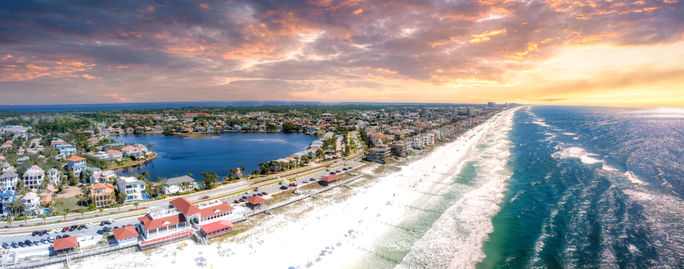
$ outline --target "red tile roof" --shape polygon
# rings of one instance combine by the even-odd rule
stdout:
[[[209,233],[220,230],[224,228],[232,227],[233,225],[230,221],[224,220],[219,220],[221,221],[217,221],[207,224],[203,225],[200,227],[205,233]]]
[[[72,162],[76,162],[80,161],[85,160],[85,158],[75,155],[73,155],[67,160]]]
[[[141,222],[144,229],[148,231],[154,229],[170,226],[182,222],[186,221],[185,217],[181,214],[178,214],[155,219],[152,219],[149,215],[139,218],[140,222]]]
[[[134,226],[124,226],[126,227],[117,228],[112,231],[116,240],[119,241],[139,236]]]
[[[234,208],[224,201],[223,201],[217,205],[200,209],[200,213],[202,219],[203,218],[225,212],[234,210]]]
[[[73,237],[71,237],[56,239],[53,242],[53,249],[56,251],[73,248],[78,246],[78,243],[77,238],[72,236]]]
[[[253,204],[254,205],[260,204],[266,201],[265,199],[259,196],[254,196],[252,197],[248,197],[250,198],[245,199],[247,203]]]
[[[178,198],[173,200],[169,203],[171,204],[180,211],[186,216],[196,214],[200,212],[199,208],[193,204],[188,200],[185,198]]]
[[[334,174],[335,175],[330,175],[320,179],[320,181],[329,182],[333,182],[338,180],[342,177],[340,175]]]

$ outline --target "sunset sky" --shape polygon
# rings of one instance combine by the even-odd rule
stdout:
[[[0,10],[0,105],[186,101],[229,101],[233,100],[355,102],[414,102],[483,103],[487,101],[569,105],[629,106],[684,106],[684,3],[677,0],[597,1],[499,1],[493,0],[467,1],[423,0],[363,1],[359,0],[279,1],[37,1],[4,1]]]

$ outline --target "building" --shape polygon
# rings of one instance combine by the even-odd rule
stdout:
[[[106,170],[104,171],[98,171],[93,173],[90,177],[90,182],[93,183],[109,182],[110,179],[117,177],[116,173],[112,170]]]
[[[112,232],[114,236],[115,240],[118,245],[123,245],[132,244],[136,243],[139,236],[139,235],[135,227],[136,226],[123,226],[125,227],[117,228],[113,229]]]
[[[59,184],[61,180],[61,172],[58,170],[54,168],[52,168],[47,171],[47,177],[49,181],[49,184],[56,186],[59,185]]]
[[[112,149],[108,149],[106,152],[107,160],[112,161],[118,161],[123,159],[123,154],[121,151]]]
[[[159,211],[151,212],[137,220],[141,221],[137,225],[142,240],[138,244],[141,249],[144,249],[158,246],[169,243],[188,239],[193,231],[185,216],[177,209],[172,207],[168,209]]]
[[[396,156],[403,157],[407,155],[408,153],[408,144],[402,141],[395,141],[390,144],[391,149],[391,153]]]
[[[201,226],[200,235],[206,238],[211,238],[225,234],[233,231],[233,225],[231,221],[225,220],[220,220]]]
[[[78,250],[79,244],[77,238],[78,237],[72,236],[70,237],[61,238],[53,240],[53,250],[55,254],[60,254],[79,251]]]
[[[23,178],[23,179],[25,186],[31,189],[36,189],[40,188],[41,185],[45,175],[44,170],[39,167],[40,166],[34,165],[33,165],[24,173]]]
[[[86,166],[86,159],[82,157],[75,155],[73,155],[67,159],[67,167],[73,171],[76,176],[80,175],[80,174]]]
[[[184,176],[177,177],[160,180],[159,184],[162,184],[164,193],[168,195],[169,194],[184,192],[191,190],[195,188],[196,180],[186,175]]]
[[[227,217],[231,215],[234,209],[231,205],[224,201],[218,200],[213,200],[198,204],[197,207],[199,208],[200,212],[199,224],[202,225],[218,221],[222,219],[227,219]]]
[[[379,145],[381,146],[377,146],[370,149],[368,154],[366,157],[367,160],[382,163],[384,163],[384,160],[390,156],[391,152],[390,148],[386,145]]]
[[[28,192],[27,194],[23,196],[21,201],[24,208],[27,213],[30,212],[34,212],[32,213],[38,214],[40,209],[40,197],[34,192]]]
[[[97,208],[106,207],[110,206],[116,202],[115,191],[115,187],[111,184],[97,183],[90,186],[90,197],[91,201]]]
[[[342,178],[341,176],[337,174],[333,174],[322,178],[318,181],[320,185],[326,186],[333,182],[334,182]]]
[[[13,191],[16,190],[17,185],[18,183],[19,177],[17,173],[11,169],[7,169],[7,171],[1,174],[0,177],[0,188],[4,189],[8,189]]]
[[[266,200],[263,198],[259,196],[253,196],[246,199],[245,199],[247,206],[253,209],[262,204],[265,203]]]
[[[117,184],[118,190],[126,195],[125,202],[128,203],[143,200],[143,194],[145,190],[145,186],[146,186],[145,182],[134,177],[119,177],[117,180]]]
[[[16,197],[13,190],[7,189],[3,189],[0,193],[0,204],[2,207],[2,215],[5,216],[9,216],[11,213],[11,209],[10,207],[12,203],[16,198]]]

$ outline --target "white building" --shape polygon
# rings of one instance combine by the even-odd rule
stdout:
[[[21,202],[25,209],[25,211],[30,212],[38,213],[38,212],[40,208],[40,197],[34,192],[30,192],[25,195],[22,198]]]
[[[195,188],[196,180],[186,175],[184,176],[170,178],[161,180],[159,183],[164,185],[163,190],[165,194],[170,194],[188,191]]]
[[[125,202],[127,203],[136,201],[143,200],[142,196],[145,190],[145,186],[146,186],[145,182],[134,177],[119,177],[117,180],[117,186],[119,191],[126,194]]]
[[[31,189],[38,189],[42,183],[43,179],[44,179],[45,173],[43,169],[36,165],[32,165],[25,173],[24,172],[23,179],[25,186]]]
[[[58,186],[61,181],[61,172],[58,170],[54,168],[52,168],[47,171],[47,176],[49,180],[51,185]]]
[[[17,173],[13,171],[8,170],[8,171],[1,174],[0,177],[0,188],[2,189],[6,189],[10,190],[15,191],[17,186],[19,177]]]

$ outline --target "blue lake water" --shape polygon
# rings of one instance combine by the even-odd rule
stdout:
[[[286,157],[298,151],[306,149],[311,142],[317,139],[317,137],[303,134],[267,133],[228,133],[198,138],[157,135],[146,135],[142,136],[126,135],[115,140],[130,144],[138,143],[146,145],[153,144],[152,151],[157,152],[158,156],[153,160],[140,167],[126,169],[122,174],[141,173],[146,170],[150,175],[152,181],[158,177],[170,177],[192,173],[195,179],[201,180],[200,172],[217,172],[221,177],[228,174],[229,170],[244,166],[249,174],[258,167],[259,163]]]

